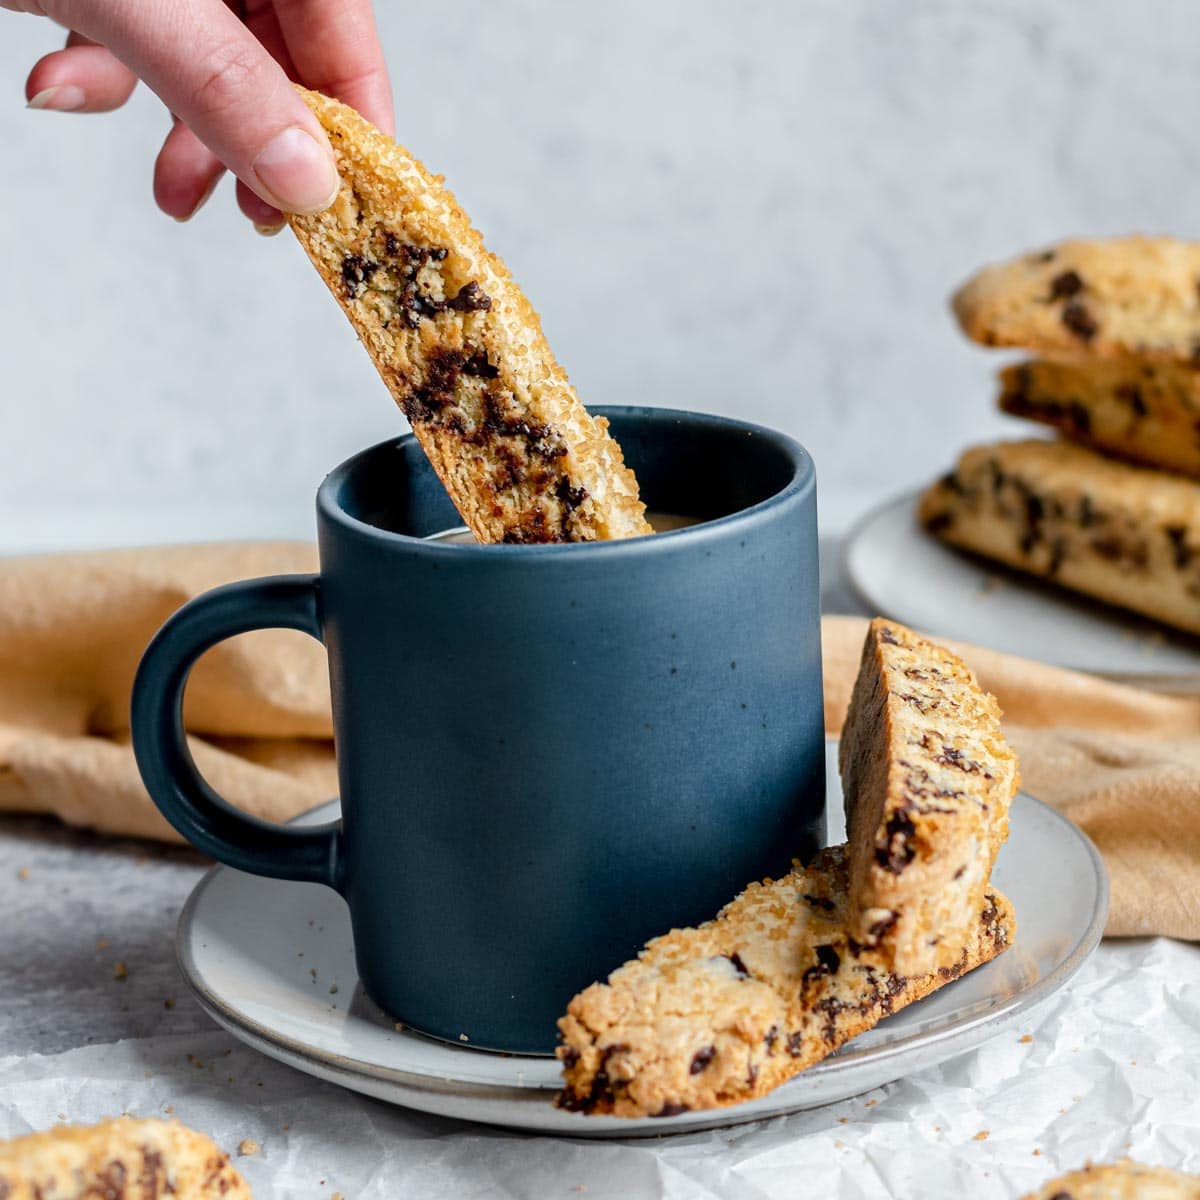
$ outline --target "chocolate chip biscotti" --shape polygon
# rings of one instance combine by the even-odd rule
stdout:
[[[1110,1165],[1089,1165],[1084,1168],[1053,1179],[1036,1192],[1028,1194],[1022,1200],[1200,1200],[1200,1177],[1138,1163],[1126,1159]]]
[[[490,253],[449,191],[415,159],[349,107],[327,97],[300,89],[330,138],[342,180],[331,208],[314,216],[289,216],[291,227],[358,334],[469,528],[480,542],[557,542],[622,538],[650,533],[636,483],[604,421],[587,413],[544,341],[538,318],[500,260]]]
[[[986,345],[1025,347],[1047,356],[1133,357],[1187,363],[1200,362],[1200,245],[1174,239],[1136,236],[1103,240],[1074,240],[983,269],[956,293],[951,304],[966,335]]]
[[[629,1117],[668,1117],[692,1109],[726,1106],[763,1095],[890,1014],[1005,950],[1014,928],[1011,906],[1001,894],[989,890],[978,913],[973,914],[965,947],[956,962],[933,973],[911,977],[887,972],[865,960],[846,932],[846,848],[822,850],[808,867],[796,867],[782,879],[752,884],[712,921],[693,929],[676,930],[649,943],[637,958],[575,997],[559,1023],[564,1081],[558,1104],[572,1110]]]
[[[999,708],[995,698],[981,689],[969,668],[954,654],[921,638],[897,623],[876,618],[870,625],[839,748],[839,762],[845,799],[849,852],[848,934],[873,952],[887,969],[906,975],[921,975],[957,963],[975,935],[975,917],[981,910],[995,857],[1008,834],[1009,808],[1018,786],[1017,760],[1001,733]]]
[[[210,1139],[176,1122],[122,1118],[88,1126],[64,1126],[0,1143],[0,1196],[5,1200],[159,1200],[168,1196],[176,1200],[250,1200],[251,1191],[225,1154]]]
[[[1116,462],[1069,443],[1037,440],[984,446],[965,451],[954,470],[927,491],[920,502],[920,519],[928,531],[947,542],[1191,632],[1200,633],[1200,484],[1172,475]]]
[[[1200,478],[1200,370],[1187,365],[1118,359],[1089,361],[1035,360],[1007,367],[1000,372],[1001,390],[998,403],[1005,412],[1053,426],[1071,439],[1129,461]]]

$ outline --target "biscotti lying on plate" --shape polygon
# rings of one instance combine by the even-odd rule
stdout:
[[[573,998],[560,1025],[564,1087],[558,1103],[571,1110],[628,1117],[671,1116],[688,1110],[729,1105],[763,1095],[897,1010],[1000,954],[1013,941],[1015,922],[1010,903],[988,883],[992,859],[1007,830],[1007,806],[1016,777],[1014,758],[994,727],[995,707],[958,660],[893,623],[875,622],[868,636],[862,671],[845,726],[854,742],[846,791],[851,827],[861,834],[846,845],[828,848],[781,879],[753,883],[706,925],[673,931],[649,943],[638,957]],[[862,923],[878,896],[870,869],[881,853],[912,869],[911,886],[888,892],[890,927],[863,939]],[[930,723],[941,712],[939,730],[885,719],[878,691],[907,693],[917,687]],[[919,787],[901,760],[915,757],[908,738],[926,733],[948,768],[929,759],[928,775]],[[913,973],[883,965],[887,958],[923,964]],[[874,652],[881,643],[889,647],[882,683]],[[938,821],[928,800],[942,792],[946,819]],[[980,812],[990,797],[998,806],[994,815]]]
[[[949,543],[1190,632],[1200,632],[1200,576],[1193,568],[1194,549],[1200,546],[1200,290],[1200,246],[1163,237],[1066,242],[983,270],[956,293],[952,305],[967,336],[989,346],[1021,346],[1041,356],[1000,370],[1000,409],[1056,429],[1062,441],[989,444],[971,450],[921,499],[920,518],[928,532]]]
[[[942,540],[1192,632],[1200,633],[1200,485],[1178,477],[1113,462],[1067,443],[1036,440],[979,447],[963,453],[955,469],[932,487],[920,501],[920,520]]]
[[[173,1121],[121,1118],[89,1126],[62,1126],[0,1143],[0,1195],[6,1200],[112,1200],[250,1200],[251,1191],[225,1154],[207,1137]]]
[[[347,106],[320,94],[299,89],[329,135],[342,181],[331,208],[313,216],[288,216],[291,227],[356,331],[463,518],[479,542],[532,543],[613,539],[650,534],[635,479],[603,419],[588,414],[547,346],[537,316],[501,261],[489,252],[450,192],[406,151]]]
[[[1200,1200],[1200,1177],[1163,1168],[1148,1166],[1127,1159],[1111,1164],[1090,1164],[1083,1169],[1062,1175],[1050,1181],[1037,1191],[1026,1196],[1021,1200]]]

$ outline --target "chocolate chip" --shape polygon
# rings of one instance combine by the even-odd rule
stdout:
[[[773,1053],[774,1045],[778,1037],[779,1030],[777,1025],[772,1025],[764,1036],[764,1044],[769,1054]]]
[[[1193,557],[1193,551],[1186,543],[1187,529],[1182,526],[1168,526],[1166,530],[1172,549],[1176,568],[1182,570],[1189,565]]]
[[[465,359],[462,365],[462,374],[489,379],[496,378],[499,374],[499,369],[488,360],[486,353],[479,352]]]
[[[1072,1194],[1064,1190],[1060,1190],[1052,1195],[1048,1200],[1074,1200]]]
[[[802,899],[811,906],[826,911],[833,911],[835,907],[834,902],[830,899],[809,894],[803,894]]]
[[[726,956],[733,966],[740,977],[745,978],[750,978],[750,973],[739,953],[736,952],[731,955]]]
[[[580,1060],[580,1052],[575,1047],[567,1047],[561,1057],[560,1061],[565,1069],[570,1069],[576,1066]]]
[[[810,982],[815,979],[835,973],[840,965],[840,956],[834,947],[823,943],[815,948],[817,963],[807,969],[802,976],[803,982]]]
[[[1052,577],[1057,575],[1066,557],[1067,549],[1066,539],[1058,538],[1051,544],[1051,555],[1047,567],[1047,574]]]
[[[1050,290],[1050,301],[1071,297],[1075,295],[1084,288],[1083,280],[1075,270],[1067,270],[1058,275],[1051,281]]]
[[[875,922],[868,929],[868,935],[873,939],[878,939],[882,937],[893,928],[898,918],[898,914],[894,912],[889,912],[886,916]]]
[[[714,1045],[709,1045],[695,1052],[690,1064],[689,1073],[693,1075],[699,1074],[710,1065],[716,1055],[716,1049]]]
[[[361,288],[369,283],[371,276],[378,270],[379,264],[372,262],[357,254],[344,256],[341,267],[341,274],[347,299],[352,300],[356,298]]]
[[[885,625],[881,627],[879,637],[881,642],[891,645],[901,645],[900,641],[896,636],[895,632],[892,628]]]
[[[1086,342],[1091,340],[1098,331],[1099,327],[1093,316],[1083,304],[1077,301],[1071,301],[1064,306],[1061,315],[1061,320],[1065,327]]]
[[[943,532],[952,526],[955,522],[954,514],[947,512],[935,514],[925,520],[925,526],[928,532],[935,535]]]
[[[1141,389],[1138,385],[1126,383],[1116,386],[1113,393],[1116,398],[1129,406],[1138,417],[1147,416],[1148,410],[1143,398]]]
[[[797,1031],[788,1035],[787,1042],[787,1049],[790,1056],[795,1058],[800,1057],[803,1051],[803,1037],[802,1033]]]
[[[902,811],[894,814],[886,823],[884,829],[884,846],[876,848],[876,859],[879,865],[893,874],[900,874],[915,856],[915,849],[911,844],[911,840],[915,835],[915,826],[907,814]]]
[[[563,504],[568,513],[577,510],[588,497],[588,492],[581,486],[572,486],[568,477],[563,476],[556,487],[555,494]]]
[[[686,1104],[677,1102],[666,1102],[658,1112],[652,1115],[657,1118],[663,1118],[672,1117],[690,1111],[690,1107]]]
[[[941,754],[933,758],[936,763],[972,774],[982,773],[988,777],[981,764],[968,758],[963,752],[952,746],[944,746]]]
[[[1079,522],[1082,527],[1087,528],[1099,521],[1099,517],[1097,515],[1090,496],[1084,494],[1081,498],[1080,503]]]
[[[445,307],[461,312],[488,311],[491,307],[492,302],[490,297],[480,289],[478,283],[471,281],[460,290],[457,295],[445,302]]]
[[[393,257],[397,256],[400,252],[401,244],[398,238],[392,232],[385,232],[384,245],[385,252],[388,256]]]

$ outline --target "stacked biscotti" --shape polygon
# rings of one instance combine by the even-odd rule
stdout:
[[[960,660],[891,621],[872,622],[842,739],[841,758],[850,838],[782,877],[751,884],[710,922],[657,937],[634,959],[574,997],[560,1023],[564,1087],[558,1103],[575,1111],[630,1117],[668,1117],[690,1110],[726,1106],[763,1095],[897,1010],[997,956],[1011,943],[1015,926],[1012,906],[989,882],[994,858],[1007,833],[1009,806],[1017,785],[1016,761],[999,732],[999,711]]]
[[[920,514],[924,527],[942,540],[1190,632],[1200,632],[1200,245],[1164,238],[1133,237],[1100,241],[1073,241],[983,270],[957,292],[952,305],[966,335],[988,346],[1023,348],[1038,356],[1000,370],[1000,409],[1054,428],[1058,439],[1000,443],[971,449],[922,498]]]

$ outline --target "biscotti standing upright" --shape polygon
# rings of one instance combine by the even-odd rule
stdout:
[[[1038,359],[1002,368],[999,407],[1011,415],[1029,418],[1053,427],[1071,439],[1122,459],[1200,479],[1200,369],[1184,364],[1146,362],[1133,359],[1054,361]]]
[[[157,1200],[169,1196],[176,1200],[250,1200],[251,1191],[226,1154],[208,1138],[178,1123],[151,1119],[119,1118],[88,1126],[63,1126],[0,1143],[0,1197],[11,1200]]]
[[[1048,356],[1130,357],[1200,364],[1200,245],[1171,238],[1132,237],[1070,241],[983,269],[956,292],[951,305],[965,333],[984,345],[1024,347]]]
[[[930,532],[947,542],[1194,633],[1200,633],[1200,483],[1114,461],[1069,443],[1036,440],[983,446],[964,452],[954,470],[926,491],[920,502],[919,518]]]
[[[797,866],[781,879],[751,884],[713,920],[696,928],[676,930],[649,943],[638,957],[574,997],[559,1024],[564,1081],[559,1105],[576,1111],[630,1117],[668,1117],[693,1109],[727,1106],[764,1095],[891,1014],[1006,950],[1015,930],[1011,904],[997,892],[988,890],[977,912],[968,914],[958,961],[930,973],[908,977],[888,972],[863,956],[863,949],[846,936],[847,887],[845,847],[822,850],[808,867]]]
[[[1001,733],[999,707],[958,656],[919,637],[897,623],[877,618],[871,622],[838,751],[845,800],[849,854],[848,933],[871,950],[888,969],[903,975],[924,974],[956,963],[972,936],[996,856],[1008,833],[1009,808],[1018,785],[1017,760]]]
[[[604,420],[589,415],[546,345],[537,316],[499,259],[490,254],[449,191],[416,160],[349,107],[317,93],[299,89],[330,137],[342,183],[331,208],[314,216],[289,216],[291,227],[356,330],[467,525],[481,542],[549,542],[611,539],[650,534],[636,482]]]

